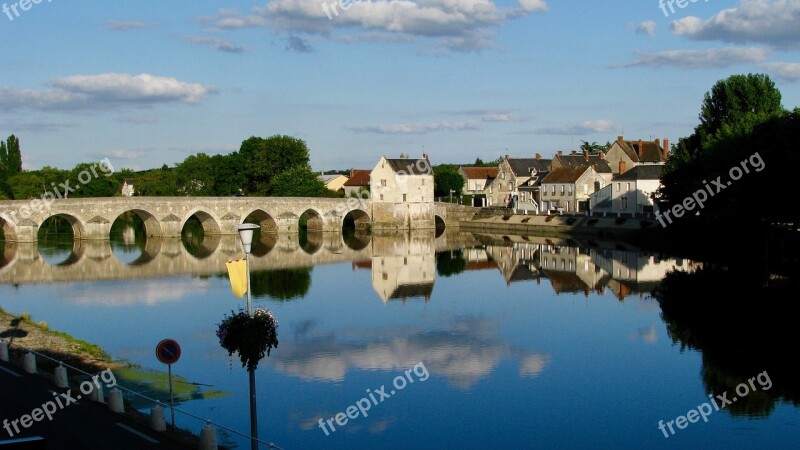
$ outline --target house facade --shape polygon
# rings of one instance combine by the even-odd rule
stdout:
[[[610,166],[606,160],[603,152],[593,155],[584,150],[581,154],[573,150],[568,156],[559,151],[552,160],[551,169],[566,168],[593,167],[596,172],[604,179],[606,184],[610,183],[614,175]]]
[[[362,170],[352,169],[349,178],[342,185],[346,197],[350,197],[359,193],[363,189],[370,189],[370,176],[371,170]]]
[[[462,194],[467,195],[478,195],[483,194],[488,184],[497,177],[498,171],[498,167],[460,167],[458,172],[465,180],[465,182],[462,190]]]
[[[537,153],[535,158],[510,158],[507,154],[499,165],[497,177],[490,183],[484,191],[489,206],[511,206],[518,209],[521,195],[519,187],[528,186],[537,188],[529,191],[538,197],[538,186],[542,179],[548,172],[551,161],[542,159]],[[538,209],[538,203],[531,207]],[[525,196],[529,198],[529,194]]]
[[[135,195],[134,183],[134,179],[124,179],[123,182],[121,189],[121,194],[122,196],[131,197]]]
[[[628,141],[624,140],[623,136],[618,136],[605,155],[605,159],[615,176],[639,165],[664,165],[668,159],[669,153],[669,140],[664,138],[663,143],[658,139],[651,141],[637,140],[639,141]]]
[[[349,178],[343,175],[339,174],[332,174],[328,175],[322,174],[317,177],[325,184],[328,189],[335,192],[344,193],[344,184]]]
[[[591,196],[590,201],[590,207],[592,215],[604,215],[608,214],[621,215],[649,215],[657,211],[657,206],[651,196],[660,188],[660,181],[663,171],[663,165],[639,165],[620,175],[616,176],[610,184]]]
[[[430,204],[434,203],[434,179],[432,167],[427,155],[419,159],[406,158],[392,159],[382,156],[370,174],[370,191],[372,202],[372,212],[373,226],[377,229],[385,229],[409,227],[414,228],[435,228],[435,218]],[[400,222],[405,225],[399,227]]]
[[[553,169],[541,182],[541,210],[545,212],[557,209],[566,213],[581,213],[589,210],[589,198],[591,194],[605,187],[606,179],[596,172],[592,166],[585,167],[573,167]]]

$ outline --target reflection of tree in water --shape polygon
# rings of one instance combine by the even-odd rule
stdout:
[[[196,216],[192,216],[187,221],[181,233],[181,240],[187,252],[194,256],[202,255],[204,251],[203,245],[204,239],[204,230],[201,222]]]
[[[758,382],[753,382],[758,389],[725,408],[733,415],[746,416],[768,416],[778,401],[788,401],[800,407],[800,382],[794,360],[797,341],[795,301],[797,297],[797,283],[785,280],[770,284],[753,272],[752,266],[728,268],[707,264],[703,269],[693,273],[675,272],[669,274],[654,294],[661,306],[663,319],[673,342],[681,345],[681,350],[688,348],[698,350],[702,353],[703,364],[702,377],[708,393],[721,394],[727,391],[729,400],[735,395],[736,386],[765,371],[774,385],[765,392]]]
[[[268,271],[253,272],[251,275],[251,283],[252,293],[255,298],[262,298],[266,297],[274,300],[283,301],[304,297],[308,292],[311,286],[311,275],[312,267],[307,268],[287,269]]]
[[[466,268],[466,260],[463,254],[463,250],[449,251],[438,253],[436,256],[437,275],[444,277],[448,277],[456,275],[463,272]]]
[[[117,218],[112,225],[110,231],[110,240],[112,244],[116,244],[117,249],[127,253],[144,250],[146,243],[146,228],[143,220],[138,214],[131,212],[126,212]],[[132,229],[133,230],[134,244],[127,243],[125,237],[125,232]]]

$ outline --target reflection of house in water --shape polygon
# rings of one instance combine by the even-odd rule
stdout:
[[[490,269],[495,269],[498,267],[497,262],[490,258],[485,248],[476,247],[476,248],[463,249],[463,256],[466,261],[465,271],[474,271]]]
[[[372,240],[373,250],[372,255],[372,286],[384,302],[391,300],[400,299],[404,301],[411,298],[424,298],[426,302],[430,300],[434,285],[436,269],[434,234],[426,232],[385,236],[374,236]]]
[[[541,274],[538,268],[538,254],[539,246],[536,244],[524,242],[522,243],[516,243],[511,246],[486,245],[486,254],[497,263],[497,266],[505,278],[507,285],[515,282],[531,280],[539,280]]]
[[[701,266],[697,263],[687,260],[672,258],[665,258],[657,254],[630,249],[574,246],[557,239],[530,238],[525,242],[508,242],[502,245],[486,245],[486,253],[497,265],[508,284],[517,281],[548,279],[556,293],[584,293],[587,297],[592,290],[602,295],[606,288],[610,289],[621,301],[630,295],[637,294],[641,295],[651,293],[670,271],[693,271]]]

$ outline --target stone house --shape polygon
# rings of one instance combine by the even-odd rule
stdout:
[[[608,164],[615,175],[621,174],[638,165],[664,165],[668,159],[669,153],[669,139],[664,139],[663,143],[658,139],[651,141],[628,141],[624,140],[623,136],[618,136],[605,155],[605,159]]]
[[[135,187],[134,189],[135,180],[131,179],[124,179],[121,189],[121,196],[131,197],[135,195]]]
[[[614,178],[611,183],[592,195],[590,199],[590,209],[592,215],[604,215],[608,214],[623,215],[647,215],[652,214],[658,209],[651,196],[660,188],[660,181],[663,171],[663,165],[638,165]]]
[[[484,189],[489,206],[511,206],[517,208],[522,201],[520,187],[524,186],[535,187],[526,193],[526,202],[530,199],[530,195],[534,195],[534,198],[538,197],[538,186],[541,180],[549,171],[551,161],[543,159],[537,153],[535,158],[510,158],[507,154],[499,165],[497,177]]]
[[[497,177],[498,171],[498,167],[460,167],[458,173],[466,180],[461,194],[468,195],[482,195],[489,182]]]
[[[541,183],[541,210],[545,212],[557,209],[565,213],[581,213],[589,210],[589,198],[591,194],[605,187],[605,178],[595,171],[591,165],[584,167],[568,167],[555,169],[544,178]]]
[[[370,188],[373,210],[373,223],[377,229],[397,227],[400,222],[406,227],[417,228],[435,228],[435,218],[431,206],[434,201],[434,177],[432,167],[427,155],[420,159],[406,158],[392,159],[382,156],[370,174]]]

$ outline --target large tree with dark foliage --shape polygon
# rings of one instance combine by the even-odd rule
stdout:
[[[244,171],[248,180],[248,193],[259,195],[270,195],[273,177],[299,165],[307,165],[309,161],[309,151],[305,141],[287,135],[275,135],[267,138],[252,137],[242,142],[239,153],[245,164]]]

